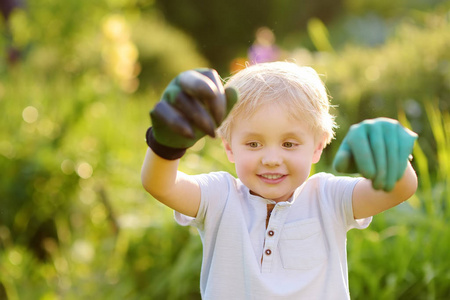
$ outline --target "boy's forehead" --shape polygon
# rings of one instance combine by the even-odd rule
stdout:
[[[268,117],[274,115],[274,112],[277,112],[276,116],[283,119],[288,119],[294,121],[300,121],[305,120],[306,114],[306,109],[292,103],[288,103],[291,101],[280,101],[277,99],[264,98],[254,102],[253,105],[248,105],[246,109],[243,109],[233,117],[233,122],[238,122],[242,120],[248,120],[254,118],[256,113],[259,115],[264,114]]]
[[[289,125],[300,124],[305,127],[310,127],[308,123],[299,115],[297,115],[291,110],[287,107],[281,105],[277,105],[273,103],[266,103],[252,111],[246,112],[242,112],[236,115],[233,120],[232,125],[237,127],[241,130],[249,129],[248,126],[254,125],[258,127],[275,126],[280,124],[284,124],[288,127],[293,127]]]
[[[278,133],[284,136],[291,135],[302,136],[312,135],[314,136],[319,134],[312,121],[305,111],[301,111],[297,108],[291,107],[274,102],[267,102],[259,106],[252,111],[241,111],[239,114],[235,115],[230,125],[230,133],[233,137],[238,131],[240,136],[244,136],[264,134],[264,128],[278,127],[283,129]],[[303,128],[299,131],[297,128]]]

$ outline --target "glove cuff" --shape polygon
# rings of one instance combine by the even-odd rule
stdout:
[[[152,129],[152,127],[148,128],[148,129],[146,133],[146,142],[149,147],[153,150],[153,152],[162,158],[169,160],[175,160],[181,158],[185,153],[187,148],[174,148],[163,145],[156,141]]]

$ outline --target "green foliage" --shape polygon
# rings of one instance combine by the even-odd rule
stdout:
[[[438,145],[439,168],[437,174],[431,178],[429,173],[427,159],[423,154],[423,150],[418,145],[414,151],[415,160],[414,164],[419,176],[419,190],[413,198],[390,211],[374,217],[374,221],[370,228],[363,231],[350,231],[348,244],[350,288],[353,296],[358,299],[363,297],[369,299],[444,299],[450,292],[450,288],[447,283],[450,279],[450,262],[448,258],[448,246],[450,242],[450,230],[448,224],[450,217],[450,162],[448,158],[450,154],[450,115],[448,111],[440,114],[437,105],[427,104],[427,116]],[[407,123],[406,119],[402,117],[402,121]]]
[[[158,95],[163,92],[159,90],[166,85],[182,70],[187,70],[200,67],[207,67],[208,63],[197,51],[194,42],[186,35],[163,22],[162,16],[155,14],[149,14],[150,18],[141,18],[135,23],[132,34],[133,37],[139,50],[139,61],[142,69],[138,77],[142,83],[140,89],[147,93],[153,89],[158,90]]]
[[[0,298],[15,299],[77,299],[91,297],[102,299],[140,299],[145,295],[152,299],[159,299],[172,290],[173,299],[180,299],[180,293],[198,295],[199,256],[193,260],[176,259],[194,252],[199,253],[200,241],[186,228],[180,228],[171,221],[169,210],[156,205],[145,193],[140,184],[140,168],[146,149],[144,134],[150,123],[148,112],[155,101],[158,90],[168,83],[165,79],[187,69],[206,64],[204,59],[195,51],[191,39],[165,24],[163,19],[150,13],[143,15],[116,1],[107,1],[87,3],[77,1],[61,2],[49,0],[44,4],[29,0],[27,10],[16,10],[10,24],[15,40],[14,45],[22,50],[21,62],[12,65],[2,64],[0,68],[0,108],[4,115],[0,122],[0,168],[2,172],[0,187]],[[180,280],[180,276],[188,278],[183,289],[173,289],[174,283]],[[162,36],[153,40],[147,35],[154,30]],[[1,52],[6,48],[7,41],[1,41]],[[119,10],[111,14],[109,6]]]
[[[421,117],[420,122],[424,123],[425,117],[424,113],[414,111],[409,105],[414,105],[413,101],[419,103],[422,111],[424,103],[430,101],[430,95],[440,100],[440,108],[445,110],[450,108],[449,98],[450,94],[449,76],[450,72],[449,66],[450,54],[448,50],[450,37],[450,25],[445,16],[433,15],[429,14],[427,22],[422,25],[406,23],[398,27],[396,35],[390,39],[382,46],[373,49],[357,46],[348,46],[340,55],[339,59],[335,59],[328,65],[323,67],[327,75],[327,83],[334,100],[340,107],[339,111],[345,114],[343,119],[353,123],[363,118],[383,115],[387,116],[396,117],[397,108],[404,108],[412,117],[417,118]]]
[[[229,71],[229,62],[237,56],[246,56],[247,51],[253,42],[257,28],[261,26],[267,26],[274,30],[276,35],[282,39],[291,34],[305,29],[308,20],[312,17],[317,17],[323,20],[329,20],[338,12],[341,5],[341,1],[324,0],[318,1],[272,0],[256,0],[248,1],[234,0],[213,2],[205,0],[178,1],[158,0],[156,4],[166,15],[170,22],[195,37],[200,46],[200,50],[209,60],[219,72],[224,74]]]
[[[248,33],[270,16],[247,15],[256,4],[262,11],[269,2],[240,3],[233,6],[250,9],[237,10],[228,2],[221,12],[224,17],[206,29],[215,15],[209,6],[207,23],[198,21],[198,11],[188,5],[183,12],[197,30],[203,30],[222,45],[215,47],[198,43],[181,31],[170,26],[151,1],[104,0],[89,2],[84,1],[28,0],[26,10],[15,11],[10,24],[13,41],[0,37],[0,57],[6,57],[6,48],[11,45],[23,50],[19,64],[0,64],[0,166],[0,299],[199,299],[199,281],[201,258],[201,243],[196,231],[175,225],[171,210],[159,204],[146,194],[140,183],[140,168],[146,149],[144,134],[149,124],[148,112],[168,82],[180,71],[209,64],[197,49],[206,48],[222,58],[221,65],[226,65],[230,54],[240,52],[238,44],[248,46]],[[357,299],[444,299],[449,293],[450,268],[447,256],[450,234],[448,227],[450,200],[450,168],[449,63],[449,25],[443,4],[436,12],[421,12],[401,8],[401,15],[407,17],[395,31],[394,36],[378,47],[333,44],[333,29],[315,21],[313,28],[320,43],[333,47],[335,54],[303,52],[299,63],[310,64],[324,74],[334,103],[339,104],[339,123],[338,142],[350,124],[367,117],[398,116],[403,124],[419,132],[421,136],[414,152],[414,165],[419,175],[420,189],[410,201],[375,218],[369,230],[349,232],[350,293]],[[189,173],[207,172],[220,169],[234,173],[233,167],[227,160],[219,140],[207,138],[199,141],[183,158],[181,169]],[[370,9],[384,16],[394,16],[396,1],[370,1]],[[353,7],[349,12],[363,16],[369,8],[356,1],[346,1],[344,7]],[[274,15],[282,15],[291,2],[283,1],[272,5]],[[239,15],[232,20],[246,20],[253,25],[229,22],[233,10]],[[328,170],[329,159],[325,157],[315,170]],[[231,46],[222,54],[223,44]],[[285,28],[292,19],[277,28]],[[336,143],[327,152],[332,155]],[[291,33],[299,34],[298,26]],[[221,34],[211,35],[220,29]]]
[[[324,79],[331,95],[333,104],[337,105],[337,122],[340,127],[337,133],[337,140],[341,140],[351,124],[355,124],[367,118],[386,117],[398,118],[398,111],[404,111],[410,121],[412,130],[420,135],[420,142],[430,162],[430,171],[436,171],[436,145],[426,115],[426,107],[431,102],[435,102],[441,111],[448,111],[450,107],[450,54],[449,50],[450,32],[450,25],[447,15],[439,13],[424,13],[419,19],[413,22],[409,19],[397,27],[396,34],[389,39],[382,45],[375,48],[358,45],[350,45],[334,53],[324,53],[305,62],[312,64],[320,73],[324,74]],[[331,144],[331,153],[335,152],[338,144]]]

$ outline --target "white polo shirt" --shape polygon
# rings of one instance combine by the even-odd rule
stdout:
[[[194,176],[201,187],[201,202],[197,217],[193,218],[174,212],[178,224],[195,226],[198,230],[203,244],[203,257],[200,287],[203,299],[225,300],[248,299],[268,300],[283,299],[349,299],[348,277],[346,251],[346,232],[353,228],[363,229],[369,225],[372,219],[353,220],[352,197],[353,188],[360,178],[340,177],[324,173],[313,175],[297,190],[289,201],[277,203],[272,212],[269,223],[266,230],[267,205],[276,202],[250,194],[249,189],[239,180],[224,171]]]

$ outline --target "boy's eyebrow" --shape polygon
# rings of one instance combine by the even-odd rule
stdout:
[[[306,134],[304,132],[298,131],[289,131],[291,132],[287,132],[283,134],[283,137],[288,137],[292,136],[297,137],[302,137]]]
[[[304,132],[298,131],[288,131],[290,132],[286,132],[279,135],[282,138],[294,137],[295,138],[302,139],[305,134]],[[243,138],[256,137],[261,137],[264,135],[259,133],[250,131],[244,131],[242,132],[242,136]]]
[[[248,131],[244,131],[243,130],[242,135],[245,138],[257,136],[256,137],[263,135],[256,132]]]

